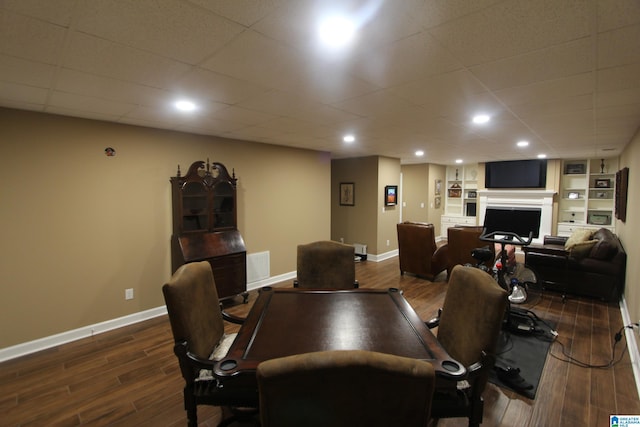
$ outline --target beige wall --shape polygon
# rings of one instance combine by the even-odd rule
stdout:
[[[440,217],[444,214],[446,170],[446,166],[431,164],[413,164],[409,165],[402,165],[401,169],[403,177],[402,200],[403,205],[402,216],[402,221],[411,221],[433,223],[436,231],[436,236],[440,236]],[[441,203],[439,209],[434,206],[435,193],[435,183],[438,178],[442,181],[442,188],[440,196]]]
[[[384,195],[385,186],[392,185],[400,186],[400,160],[386,157],[379,157],[378,170],[377,204],[376,206],[378,214],[377,231],[377,254],[381,254],[396,250],[398,249],[397,238],[397,227],[400,217],[400,206],[385,206],[384,201]]]
[[[400,160],[375,156],[359,158],[337,159],[332,161],[331,182],[331,209],[332,213],[331,234],[332,240],[338,241],[342,238],[345,243],[356,243],[367,244],[368,254],[381,254],[397,249],[396,225],[399,220],[399,206],[393,207],[384,207],[383,194],[385,185],[400,185]],[[339,206],[339,184],[345,182],[352,182],[355,186],[355,206]],[[389,239],[389,247],[385,244]]]
[[[330,238],[331,161],[327,153],[217,138],[5,109],[0,109],[0,140],[3,144],[0,159],[0,219],[3,225],[3,237],[0,244],[0,263],[2,295],[0,299],[0,348],[6,347],[164,305],[160,288],[170,273],[171,203],[169,177],[175,175],[178,163],[184,174],[193,161],[210,159],[225,164],[238,178],[239,228],[245,240],[248,253],[270,251],[271,276],[295,271],[295,250],[298,243]],[[124,300],[124,288],[134,288],[135,299]],[[116,148],[116,157],[105,157],[105,147]]]
[[[629,167],[628,201],[626,222],[616,221],[616,230],[627,252],[627,263],[625,297],[631,322],[640,322],[640,266],[638,262],[640,258],[640,216],[640,196],[634,189],[640,188],[640,129],[631,142],[625,149],[620,157],[620,168]],[[640,339],[637,343],[640,351]]]

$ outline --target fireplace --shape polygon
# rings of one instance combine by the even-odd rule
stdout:
[[[491,189],[478,191],[479,208],[478,212],[479,216],[479,224],[484,224],[484,221],[487,207],[525,209],[540,209],[541,215],[538,237],[533,239],[533,243],[542,243],[545,235],[550,235],[552,231],[553,203],[553,196],[557,193],[552,190],[536,190],[520,189],[496,190]]]

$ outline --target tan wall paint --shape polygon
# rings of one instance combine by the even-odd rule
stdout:
[[[622,153],[620,157],[620,168],[629,167],[628,200],[626,222],[616,220],[616,230],[622,242],[627,253],[626,286],[624,294],[631,322],[640,322],[640,265],[638,261],[640,257],[640,223],[640,196],[636,189],[640,188],[640,128],[635,136]],[[640,352],[640,340],[637,340],[638,349]]]
[[[0,299],[1,348],[164,305],[160,288],[170,275],[171,202],[169,178],[175,174],[178,163],[184,174],[193,161],[210,159],[224,164],[238,176],[239,227],[249,252],[271,251],[271,276],[295,271],[295,249],[299,243],[330,238],[330,196],[331,162],[327,153],[101,122],[6,109],[0,109],[0,139],[3,153],[0,157],[0,219],[3,225],[3,238],[0,244],[0,263],[2,295]],[[134,288],[135,298],[129,301],[124,300],[124,288]],[[105,147],[116,148],[116,157],[105,157]]]
[[[368,157],[333,160],[331,174],[331,218],[331,239],[338,241],[342,238],[345,243],[351,244],[355,243],[366,244],[368,248],[368,252],[374,254],[378,253],[376,244],[377,224],[376,205],[377,207],[378,160],[376,156]],[[339,184],[351,182],[355,185],[354,206],[339,206]]]
[[[402,179],[403,186],[402,189],[402,221],[429,222],[429,192],[429,164],[411,164],[411,165],[401,165]]]
[[[377,227],[377,246],[378,254],[386,253],[398,249],[397,236],[397,227],[400,217],[400,205],[384,207],[384,195],[385,186],[390,185],[400,185],[400,160],[386,157],[378,157],[378,175],[379,177],[377,191],[378,196],[377,201],[378,222]]]

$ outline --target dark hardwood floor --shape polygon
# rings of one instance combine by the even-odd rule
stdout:
[[[186,418],[182,403],[182,380],[172,348],[173,344],[167,316],[161,317],[60,346],[0,364],[0,426],[68,426],[83,425],[154,426],[185,426]],[[559,359],[564,357],[559,343],[553,344],[544,369],[536,399],[530,400],[490,384],[485,393],[485,414],[483,426],[609,426],[609,414],[640,414],[640,405],[624,337],[616,348],[616,357],[622,356],[621,361],[609,369],[590,369],[573,365]],[[563,303],[558,294],[531,294],[528,304],[542,318],[557,323],[558,340],[572,357],[593,365],[605,364],[611,360],[613,337],[623,325],[618,306],[573,297]],[[406,298],[424,319],[432,317],[442,302],[448,286],[442,277],[432,283],[409,275],[399,275],[397,257],[378,263],[369,261],[357,264],[356,276],[362,287],[384,288],[393,287],[402,289]],[[221,417],[219,408],[199,407],[200,426],[215,426]],[[226,309],[231,313],[244,316],[255,300],[256,293],[252,292],[248,304],[243,304],[240,298]],[[465,419],[440,420],[439,426],[466,426]],[[229,331],[237,330],[237,326],[228,324]],[[289,281],[280,286],[291,286]]]

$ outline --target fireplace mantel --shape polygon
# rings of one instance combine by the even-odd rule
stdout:
[[[537,208],[541,209],[541,219],[539,237],[533,240],[533,243],[542,243],[543,239],[545,235],[550,235],[552,231],[553,199],[556,192],[552,190],[524,189],[512,189],[500,190],[489,189],[478,191],[479,209],[479,223],[483,225],[487,207]]]

